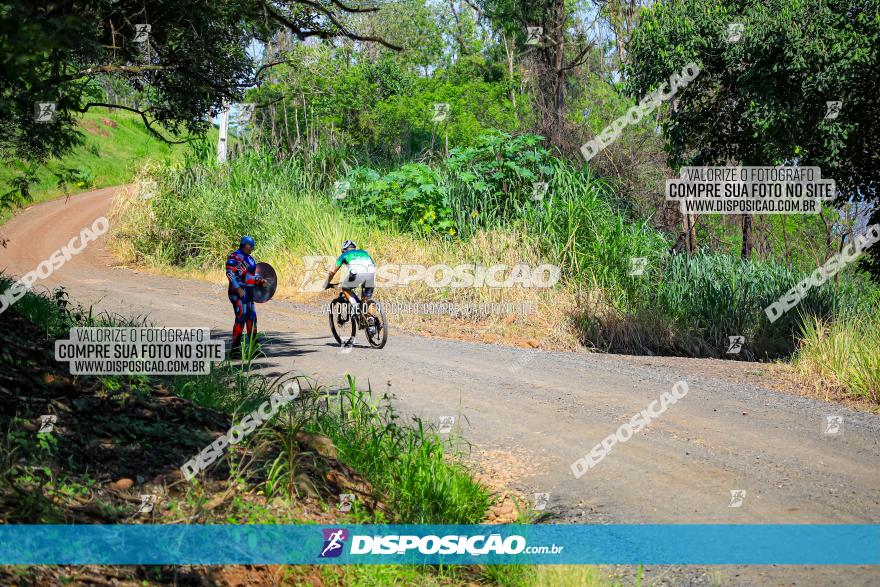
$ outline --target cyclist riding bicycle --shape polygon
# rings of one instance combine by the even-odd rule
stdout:
[[[340,298],[331,302],[330,321],[334,336],[343,346],[353,346],[357,324],[366,331],[370,345],[376,348],[383,348],[387,339],[387,326],[384,312],[379,304],[372,299],[375,286],[376,265],[370,255],[349,239],[342,244],[342,253],[336,261],[335,266],[328,272],[325,289],[333,287],[329,284],[342,265],[348,265],[348,275],[340,281],[339,286],[342,291]],[[350,320],[351,336],[344,341],[336,331]],[[356,296],[352,291],[362,285],[360,305],[357,305]],[[348,311],[334,312],[334,306],[340,309],[340,302],[345,307],[345,299],[348,303]]]
[[[372,298],[375,286],[375,264],[372,258],[365,250],[359,249],[353,241],[347,239],[342,246],[342,253],[337,259],[334,267],[329,271],[325,284],[325,289],[331,288],[330,282],[344,264],[348,266],[348,277],[339,283],[340,288],[349,293],[360,285],[362,289],[361,300],[363,304]]]

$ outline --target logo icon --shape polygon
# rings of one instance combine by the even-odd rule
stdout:
[[[327,268],[333,261],[333,257],[319,255],[315,256],[303,256],[304,271],[300,289],[301,292],[318,292],[323,290],[324,281],[327,274]]]
[[[149,42],[149,37],[151,30],[151,25],[147,24],[135,24],[135,35],[132,41],[140,44]]]
[[[826,415],[823,430],[824,435],[829,436],[841,434],[843,429],[843,417],[838,415]]]
[[[449,113],[450,109],[450,105],[447,103],[434,103],[434,113],[432,119],[433,122],[437,123],[445,121]]]
[[[296,399],[300,396],[301,392],[301,385],[299,379],[295,379],[286,382],[281,386],[286,396],[292,399]]]
[[[140,182],[140,192],[142,199],[146,200],[151,198],[155,196],[158,188],[156,180],[145,180]]]
[[[51,123],[55,121],[57,106],[57,102],[37,102],[34,106],[34,121],[40,123]]]
[[[40,415],[41,426],[38,433],[49,433],[53,431],[55,423],[57,423],[57,415]]]
[[[527,38],[524,44],[535,46],[540,44],[543,36],[543,27],[527,27]]]
[[[340,200],[345,199],[347,195],[350,188],[350,181],[334,181],[333,189],[334,199]]]
[[[255,103],[243,103],[238,106],[237,113],[237,119],[239,124],[242,125],[248,123],[252,119],[255,108]]]
[[[727,42],[731,43],[735,43],[739,41],[742,35],[745,26],[741,23],[730,23],[727,28]]]
[[[640,276],[644,274],[644,271],[647,265],[647,257],[631,257],[631,268],[629,274],[631,276]]]
[[[324,542],[322,551],[319,555],[320,558],[334,558],[342,555],[344,542],[348,539],[349,535],[348,530],[344,529],[323,529]]]
[[[440,416],[440,422],[438,430],[439,434],[447,434],[452,430],[455,420],[455,416]]]
[[[355,498],[354,494],[347,493],[345,494],[339,494],[339,500],[338,511],[343,512],[349,512],[351,509]]]
[[[736,489],[734,490],[730,490],[730,502],[728,507],[733,508],[737,508],[741,507],[743,503],[746,496],[746,490],[740,490]]]
[[[828,120],[833,120],[838,118],[840,111],[842,107],[842,101],[826,101],[826,113],[824,118]]]
[[[548,493],[534,493],[534,510],[539,511],[545,510],[549,502],[550,494]]]
[[[745,341],[745,337],[741,335],[734,335],[728,337],[729,341],[729,345],[726,354],[737,354],[740,352]]]
[[[533,351],[528,353],[521,355],[515,360],[508,365],[508,369],[512,374],[517,372],[534,359],[537,354],[537,351]]]
[[[138,494],[141,501],[137,514],[149,513],[153,511],[153,508],[156,503],[157,499],[156,495],[148,494]]]
[[[543,199],[548,189],[548,183],[543,181],[538,182],[534,182],[532,185],[532,190],[531,199],[535,201]]]

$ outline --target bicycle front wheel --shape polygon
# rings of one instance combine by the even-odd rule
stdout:
[[[356,333],[356,320],[351,309],[351,305],[345,299],[336,298],[330,304],[329,318],[332,335],[338,344],[353,344]]]

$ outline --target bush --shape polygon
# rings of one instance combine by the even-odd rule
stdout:
[[[344,179],[350,186],[350,192],[341,202],[343,208],[360,215],[372,225],[423,234],[432,233],[469,236],[479,229],[491,229],[510,225],[523,216],[532,204],[533,187],[536,182],[550,180],[554,171],[553,160],[547,150],[540,145],[542,137],[531,135],[514,136],[500,132],[478,136],[473,147],[454,148],[445,164],[432,167],[422,163],[409,163],[383,174],[374,169],[361,167],[352,170]]]
[[[393,228],[423,234],[434,232],[446,232],[451,235],[456,234],[448,193],[439,174],[427,165],[419,163],[409,163],[382,176],[374,169],[358,168],[352,171],[346,179],[354,188],[341,201],[342,208],[360,215],[371,225],[386,228]]]

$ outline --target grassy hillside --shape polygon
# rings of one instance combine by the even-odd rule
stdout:
[[[186,145],[170,145],[159,140],[149,133],[138,115],[123,111],[110,112],[104,110],[83,114],[80,123],[80,129],[85,141],[62,160],[54,160],[38,171],[39,183],[30,188],[35,202],[44,201],[61,195],[127,183],[132,180],[138,168],[148,161],[170,161],[180,157],[186,149]],[[78,180],[64,187],[58,185],[58,178],[55,174],[66,168],[77,169]],[[17,174],[15,168],[1,167],[0,172],[0,189],[9,190],[8,180]],[[8,212],[0,212],[0,222],[8,218]],[[212,129],[209,138],[216,140],[217,131]]]

